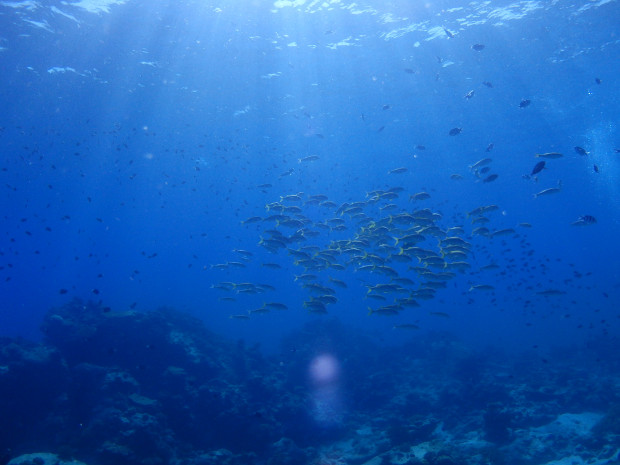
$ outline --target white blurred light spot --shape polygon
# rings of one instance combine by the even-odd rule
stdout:
[[[330,384],[337,380],[339,372],[339,366],[337,360],[332,356],[328,354],[324,354],[314,358],[310,365],[310,376],[314,383],[321,385]]]

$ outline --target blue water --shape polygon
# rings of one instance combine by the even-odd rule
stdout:
[[[4,227],[2,251],[2,334],[36,337],[43,313],[73,297],[98,300],[115,310],[173,307],[196,314],[215,330],[268,344],[284,332],[314,318],[300,306],[306,296],[292,277],[303,272],[283,250],[275,256],[256,246],[268,225],[239,223],[252,216],[266,217],[265,205],[287,194],[325,195],[336,204],[364,200],[368,191],[403,186],[397,211],[415,208],[408,196],[426,189],[432,198],[414,204],[443,214],[442,227],[465,226],[465,239],[472,236],[466,212],[481,205],[497,204],[490,229],[515,228],[515,235],[494,239],[474,238],[470,272],[495,261],[500,269],[477,276],[460,275],[408,317],[368,318],[361,282],[378,283],[382,277],[356,273],[350,268],[337,274],[351,285],[338,291],[338,303],[329,307],[331,315],[367,331],[390,335],[393,324],[416,320],[423,331],[448,329],[476,341],[514,345],[549,342],[572,345],[617,331],[618,278],[618,128],[616,2],[557,3],[529,2],[514,3],[368,4],[293,2],[218,5],[199,2],[168,4],[132,2],[57,3],[5,2],[2,6],[2,212]],[[239,296],[231,303],[210,286],[221,281],[270,283],[278,289],[274,295]],[[286,303],[289,309],[244,321],[230,320],[229,315],[260,307],[265,299]],[[485,157],[492,158],[491,171],[500,177],[486,184],[467,167]],[[211,269],[211,265],[240,259],[232,249],[244,249],[254,253],[244,269]],[[549,160],[536,181],[525,179],[543,152],[562,152],[563,159]],[[479,281],[495,286],[495,292],[472,295],[467,289]],[[561,193],[535,199],[532,194],[562,182]],[[598,223],[584,227],[570,226],[582,215],[593,215]],[[315,222],[331,216],[310,206],[303,212]],[[305,242],[325,247],[333,237],[324,233]],[[551,287],[567,294],[545,298],[534,293]],[[278,262],[283,269],[274,271],[260,267],[263,262]],[[429,318],[428,311],[447,312],[451,319]],[[338,239],[355,237],[354,224]],[[387,174],[397,167],[409,168],[405,174]],[[590,154],[581,157],[572,147],[581,146]],[[447,136],[451,128],[462,127],[461,135]],[[298,162],[311,154],[319,160]]]
[[[397,368],[403,351],[425,357],[425,344],[437,364],[436,341],[457,340],[471,350],[544,360],[614,356],[620,328],[620,112],[619,7],[617,1],[366,2],[285,0],[272,1],[186,2],[84,0],[77,2],[0,1],[0,218],[0,336],[40,341],[51,336],[40,328],[52,307],[112,316],[167,308],[191,314],[226,341],[239,341],[302,371],[315,354],[330,346],[346,360],[347,341],[372,341]],[[441,240],[455,235],[467,243],[463,269],[430,266],[414,257],[408,264],[394,261],[404,229],[388,219],[426,209],[435,214],[436,235],[415,227],[426,239],[418,246],[441,254]],[[357,244],[360,252],[339,253],[325,269],[309,270],[296,264],[295,251],[322,252],[376,231],[377,224],[387,224],[385,241]],[[399,307],[395,315],[368,314],[438,280],[422,278],[428,270],[455,274],[416,308]],[[308,302],[317,297],[298,276],[316,274],[309,282],[333,288],[326,315],[309,312]],[[287,217],[305,221],[305,226],[287,227],[267,219],[275,207],[300,207]],[[392,283],[395,276],[413,281],[379,301],[368,297],[373,286]],[[263,246],[274,230],[301,239],[271,251]],[[378,256],[397,275],[359,268],[373,263],[367,254]],[[363,222],[338,207],[362,201]],[[484,215],[487,223],[474,223],[474,208],[498,206]],[[333,206],[307,204],[316,195],[326,196]],[[274,287],[244,294],[242,283]],[[366,400],[356,405],[371,416],[376,401]],[[340,231],[323,227],[335,218],[345,225]],[[559,159],[535,157],[552,151],[563,154]],[[592,410],[596,403],[556,412]],[[541,159],[547,164],[539,174],[530,174]],[[422,191],[431,195],[427,200],[409,199]],[[560,186],[559,192],[536,196],[541,191]],[[391,190],[399,195],[373,201]],[[46,342],[62,348],[62,338]],[[298,193],[299,201],[283,198]]]

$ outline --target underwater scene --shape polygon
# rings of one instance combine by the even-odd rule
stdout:
[[[0,404],[0,465],[598,465],[620,464],[620,7],[617,0],[0,0]]]

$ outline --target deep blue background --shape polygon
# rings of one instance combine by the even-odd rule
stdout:
[[[394,324],[417,322],[423,331],[453,331],[468,341],[514,348],[561,345],[580,349],[592,339],[617,336],[620,313],[619,139],[618,2],[426,2],[332,3],[328,9],[317,2],[221,2],[127,2],[94,9],[86,3],[6,2],[0,5],[1,179],[0,334],[36,338],[44,312],[73,298],[100,300],[115,311],[146,310],[168,305],[198,315],[215,331],[274,347],[279,337],[308,320],[326,317],[307,314],[301,303],[309,296],[293,279],[303,272],[284,251],[274,256],[257,245],[268,225],[240,223],[251,216],[267,216],[264,205],[290,193],[325,194],[334,202],[363,201],[368,191],[399,186],[406,188],[397,203],[402,208],[427,207],[443,215],[442,227],[464,226],[468,237],[472,227],[465,213],[481,205],[498,204],[501,210],[488,215],[491,229],[516,228],[517,236],[473,239],[472,273],[457,276],[437,297],[392,319],[367,315],[366,283],[386,282],[386,278],[352,271],[323,273],[348,281],[329,313],[387,343],[419,334],[391,329]],[[277,292],[245,297],[210,288],[220,281],[270,283]],[[266,301],[284,302],[290,310],[254,316],[248,321],[231,320],[228,316],[259,307]],[[467,167],[489,155],[497,181],[483,184]],[[564,152],[563,159],[549,161],[537,181],[524,178],[538,160],[535,153]],[[233,248],[254,253],[246,268],[219,270],[210,265],[240,260]],[[350,223],[349,232],[308,240],[324,247],[332,237],[353,238],[356,228]],[[562,181],[561,193],[534,199],[533,194]],[[307,207],[304,214],[316,221],[332,217],[317,207]],[[570,226],[581,215],[595,215],[598,223],[584,227]],[[433,197],[414,206],[408,196],[424,189]],[[467,292],[471,284],[493,284],[495,292]],[[565,295],[544,298],[535,292],[550,288],[564,290]],[[495,261],[501,269],[477,273],[478,268]],[[282,270],[268,270],[261,263],[278,262]],[[387,174],[401,165],[410,169],[406,174]],[[299,163],[297,159],[318,154],[318,161]],[[460,136],[447,136],[452,127],[463,127]],[[580,157],[572,147],[584,147],[590,155]],[[449,313],[449,319],[429,315],[430,311]],[[485,44],[484,51],[473,51],[472,44]],[[532,100],[526,108],[518,107],[522,99]],[[366,213],[384,216],[375,206]]]

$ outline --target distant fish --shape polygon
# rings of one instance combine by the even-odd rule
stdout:
[[[545,167],[546,162],[544,160],[537,163],[532,170],[531,175],[534,175],[538,173],[544,169]]]
[[[579,146],[575,146],[574,148],[575,152],[582,156],[587,156],[588,154],[588,152],[583,148]]]
[[[404,167],[401,167],[393,169],[389,171],[388,170],[388,174],[397,174],[404,173],[408,171],[408,168]]]
[[[467,92],[464,97],[466,99],[470,99],[474,96],[475,92],[475,90],[471,90]]]
[[[477,285],[472,285],[469,290],[470,292],[474,290],[477,290],[490,291],[495,289],[494,286],[490,285],[483,284],[479,284]]]
[[[378,133],[382,132],[385,128],[385,126],[381,126],[376,132]]]
[[[382,106],[382,110],[387,110],[391,108],[391,105],[390,104],[386,104]]]
[[[294,173],[294,169],[292,168],[288,170],[282,173],[281,173],[279,177],[281,178],[292,175]]]
[[[428,199],[432,196],[426,192],[420,192],[413,195],[410,195],[409,201],[410,200],[419,201]]]
[[[461,133],[462,132],[462,128],[456,127],[452,129],[451,129],[448,134],[451,136],[455,136]]]
[[[600,85],[602,82],[602,80],[601,79],[597,77],[596,79],[595,77],[595,82]]]
[[[289,308],[284,304],[276,302],[270,302],[268,303],[264,303],[262,308],[266,308],[278,310],[286,310]]]
[[[535,194],[534,193],[534,198],[538,198],[538,197],[552,194],[560,192],[561,188],[561,181],[558,181],[558,185],[557,187],[545,189]]]
[[[261,217],[255,216],[254,217],[250,217],[247,219],[240,222],[242,224],[248,224],[260,222],[263,220]]]
[[[414,70],[410,68],[405,68],[404,71],[409,74],[414,74]]]
[[[593,167],[595,173],[599,173],[600,171],[598,165],[594,164]]]
[[[492,83],[488,81],[484,81],[483,84],[484,85],[489,88],[493,88],[493,84]]]
[[[519,104],[520,109],[521,108],[524,108],[530,105],[531,101],[532,100],[527,99],[523,99]]]
[[[443,318],[450,318],[450,315],[447,313],[443,312],[439,312],[431,311],[433,312],[429,312],[429,315],[435,316]]]
[[[443,29],[445,33],[448,37],[449,38],[454,38],[455,36],[454,34],[444,27]]]
[[[498,177],[498,175],[496,174],[492,174],[483,179],[483,183],[487,183],[495,181]]]
[[[469,169],[472,170],[472,171],[489,164],[493,161],[492,160],[491,158],[484,158],[469,166]]]
[[[491,234],[492,237],[510,235],[515,234],[516,231],[512,228],[504,228],[506,229],[502,229],[494,231]]]
[[[534,155],[538,158],[555,159],[562,158],[563,156],[563,154],[558,152],[547,152],[549,153],[536,154]]]
[[[475,44],[471,46],[471,49],[475,51],[482,51],[485,47],[485,45],[483,44]]]
[[[427,148],[423,145],[417,145],[416,148],[418,150],[424,150]]]
[[[417,330],[421,328],[417,325],[413,324],[399,324],[392,327],[395,329],[400,329],[413,330]]]
[[[310,156],[303,157],[298,159],[298,163],[314,161],[319,159],[320,157],[316,155],[308,155]]]
[[[494,145],[495,144],[491,143],[487,146],[486,151],[487,152],[489,152],[493,150],[494,146]]]
[[[597,223],[597,221],[595,217],[591,215],[583,215],[578,218],[575,222],[571,223],[571,225],[576,226],[582,226],[589,225]]]
[[[555,289],[547,289],[545,290],[536,292],[537,295],[550,296],[564,295],[567,292]]]

